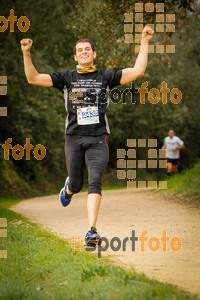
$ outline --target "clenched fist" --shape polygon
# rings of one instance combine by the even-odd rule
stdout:
[[[154,33],[154,31],[151,27],[147,26],[145,26],[142,31],[142,39],[145,40],[149,41],[152,37]]]
[[[21,44],[21,48],[22,52],[30,52],[31,46],[32,48],[33,41],[31,39],[27,38],[26,39],[22,39],[20,42]]]

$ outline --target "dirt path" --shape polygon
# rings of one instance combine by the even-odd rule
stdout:
[[[159,195],[147,190],[115,190],[111,191],[103,191],[102,203],[98,223],[98,230],[101,235],[106,237],[110,240],[115,236],[119,237],[122,241],[125,237],[130,237],[126,245],[126,251],[122,251],[114,252],[110,247],[103,255],[111,254],[113,259],[116,263],[128,266],[133,266],[137,272],[145,273],[148,277],[158,279],[159,281],[171,283],[181,288],[200,295],[200,241],[199,237],[200,221],[200,211],[187,205],[167,201]],[[57,233],[66,238],[80,237],[83,239],[88,229],[87,216],[87,209],[86,205],[87,193],[81,193],[74,196],[72,202],[67,208],[63,208],[59,203],[57,195],[35,198],[24,200],[11,209],[21,214],[32,221],[40,224],[51,231]],[[170,242],[167,242],[167,251],[163,253],[162,246],[161,237],[163,230],[167,230],[167,235],[170,238],[177,236],[182,240],[182,248],[177,252],[173,252],[170,247]],[[147,240],[145,244],[144,252],[141,252],[141,241],[136,242],[136,250],[132,251],[130,238],[132,234],[132,230],[135,230],[135,235],[139,237],[143,231],[147,230]],[[148,242],[151,237],[157,237],[160,241],[160,247],[158,251],[154,252],[149,249]],[[116,242],[113,246],[117,246]]]

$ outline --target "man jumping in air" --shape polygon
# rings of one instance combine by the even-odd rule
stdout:
[[[167,163],[167,175],[171,177],[172,171],[175,176],[177,172],[177,167],[180,155],[180,151],[179,150],[184,148],[184,144],[182,140],[179,137],[175,136],[175,131],[172,129],[171,128],[168,132],[168,137],[165,137],[164,142],[162,149],[166,149]]]
[[[134,67],[120,70],[97,70],[93,63],[96,56],[96,52],[91,41],[87,39],[81,39],[76,42],[74,49],[74,58],[78,65],[75,71],[60,71],[49,74],[39,74],[33,65],[31,58],[30,51],[33,41],[27,38],[21,40],[21,48],[23,53],[25,73],[28,83],[46,87],[55,87],[64,93],[65,105],[67,111],[65,143],[65,147],[66,163],[68,174],[65,184],[60,193],[60,200],[63,206],[69,205],[74,194],[79,192],[83,188],[84,168],[86,164],[88,171],[88,197],[87,206],[88,210],[89,230],[86,235],[84,243],[88,246],[93,246],[101,243],[101,239],[97,232],[96,225],[98,215],[101,201],[101,185],[102,175],[107,165],[109,158],[109,153],[107,140],[107,136],[110,132],[106,113],[106,109],[109,103],[108,89],[131,82],[143,75],[146,69],[148,58],[148,44],[154,33],[150,27],[146,26],[142,31],[141,46]]]

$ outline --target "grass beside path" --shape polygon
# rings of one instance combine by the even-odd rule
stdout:
[[[85,252],[73,252],[69,245],[67,240],[59,238],[48,232],[40,229],[38,225],[32,223],[7,208],[18,201],[0,199],[0,218],[6,218],[8,223],[8,234],[7,238],[0,238],[0,249],[7,249],[8,253],[7,259],[0,258],[0,299],[35,299],[127,299],[181,299],[199,299],[191,294],[179,290],[169,284],[160,283],[154,280],[149,280],[143,275],[136,274],[133,269],[128,271],[120,267],[109,264],[106,258],[97,259],[97,255]]]
[[[200,162],[198,162],[193,168],[185,170],[185,171],[181,173],[176,176],[172,176],[168,181],[167,186],[168,184],[168,193],[183,197],[196,202],[200,202]]]

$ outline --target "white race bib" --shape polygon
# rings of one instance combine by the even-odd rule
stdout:
[[[77,110],[77,121],[78,125],[83,125],[94,124],[99,123],[99,112],[98,107],[92,106],[93,107],[89,107],[79,108]]]

